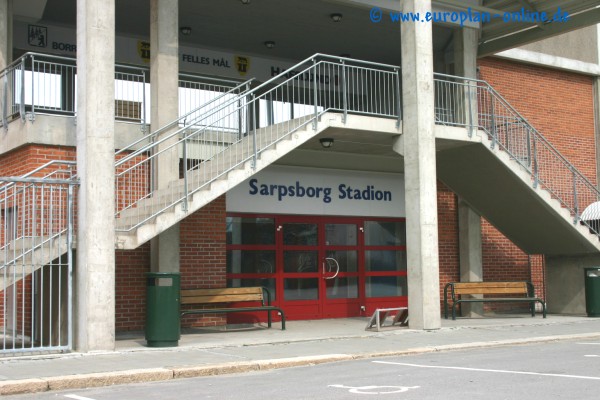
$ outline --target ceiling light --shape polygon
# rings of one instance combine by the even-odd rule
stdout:
[[[267,48],[271,49],[275,47],[275,42],[273,41],[265,41],[264,44]]]
[[[332,147],[334,143],[334,139],[332,138],[320,138],[319,141],[322,147],[326,149],[328,149]]]
[[[246,5],[249,4],[250,4],[250,0],[240,0],[242,4]]]
[[[180,28],[180,33],[185,36],[189,36],[191,34],[192,30],[192,28],[188,26],[185,26]]]
[[[335,22],[340,22],[342,19],[343,15],[340,13],[334,13],[330,15],[330,18]]]

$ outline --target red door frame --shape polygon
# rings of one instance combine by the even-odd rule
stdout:
[[[275,244],[269,245],[227,245],[227,250],[260,250],[275,251],[276,266],[274,273],[248,274],[227,274],[227,281],[234,279],[275,279],[276,299],[272,302],[284,310],[288,319],[295,320],[353,317],[370,315],[377,308],[407,306],[407,297],[403,296],[367,298],[366,293],[366,282],[369,277],[386,276],[406,276],[406,271],[391,271],[369,272],[365,271],[365,250],[406,250],[406,246],[364,246],[364,221],[404,221],[404,218],[358,217],[332,216],[276,215],[233,213],[227,213],[229,217],[261,218],[274,218],[275,227],[277,231],[275,235]],[[358,296],[354,298],[326,299],[326,288],[329,281],[323,279],[322,262],[328,250],[355,250],[357,258],[357,272],[340,272],[338,277],[343,278],[356,277],[358,286]],[[316,245],[303,246],[283,246],[283,225],[287,223],[312,223],[317,224],[318,238]],[[286,278],[290,279],[299,278],[319,278],[318,291],[318,298],[314,300],[299,300],[287,301],[283,298],[284,292],[284,282]],[[283,272],[285,250],[305,250],[318,252],[318,267],[316,272],[306,273]],[[325,242],[325,224],[355,224],[357,229],[357,244],[349,246],[328,246]],[[246,319],[235,313],[228,315],[228,322],[241,322]],[[265,319],[264,312],[252,316],[253,321]]]

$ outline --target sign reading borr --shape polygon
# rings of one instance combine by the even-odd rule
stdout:
[[[52,42],[52,49],[55,50],[63,51],[65,52],[76,53],[78,47],[74,44],[59,42]]]

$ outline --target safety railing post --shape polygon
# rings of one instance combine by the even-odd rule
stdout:
[[[25,58],[26,60],[25,56],[21,61],[21,87],[19,111],[19,114],[22,120],[26,119],[25,118]],[[33,86],[33,81],[32,84]]]
[[[73,317],[73,253],[74,219],[73,215],[74,207],[74,183],[70,183],[68,186],[67,207],[67,250],[68,266],[67,303],[67,319],[68,323],[67,332],[67,345],[69,349],[73,349],[73,334],[74,330]],[[70,179],[72,179],[72,173]]]
[[[238,136],[238,140],[241,140],[243,133],[242,127],[243,123],[242,98],[241,95],[238,99],[237,104],[237,110]]]
[[[314,111],[313,130],[315,131],[317,130],[318,108],[317,104],[318,100],[318,93],[317,72],[317,63],[316,59],[313,59],[313,88],[314,94],[313,98],[314,104]]]
[[[31,116],[34,117],[35,115],[35,65],[36,61],[35,60],[35,56],[32,55],[31,58],[31,111]]]
[[[146,108],[147,104],[146,103],[146,70],[142,70],[142,75],[143,79],[142,86],[142,108],[141,119],[142,117],[141,125],[141,129],[142,133],[146,133]]]
[[[468,134],[469,138],[472,138],[473,134],[474,125],[473,120],[472,93],[471,90],[472,85],[470,81],[466,81],[467,89],[468,114],[469,127]]]
[[[6,131],[7,129],[8,131],[8,122],[7,124],[8,118],[8,69],[3,76],[3,93],[2,116],[2,125]]]
[[[526,125],[527,133],[526,137],[527,143],[527,165],[530,169],[532,165],[532,155],[531,150],[532,152],[531,145],[531,129],[529,129]]]
[[[252,139],[253,147],[253,154],[252,165],[253,169],[256,169],[257,165],[257,145],[256,128],[257,122],[256,124],[255,104],[256,104],[254,92],[251,96],[252,114],[252,120],[251,118],[253,130],[252,136],[253,135]]]
[[[573,200],[574,218],[573,223],[576,224],[579,220],[579,206],[578,202],[577,185],[577,176],[573,166],[571,164],[569,167],[570,171],[571,169],[573,184]]]
[[[184,193],[182,205],[182,211],[187,212],[188,210],[188,195],[189,191],[188,186],[188,168],[187,147],[187,143],[188,131],[184,129],[183,136],[183,161],[182,159],[183,164],[184,186]]]
[[[488,88],[488,92],[490,96],[490,114],[491,124],[490,131],[492,135],[492,137],[491,148],[494,149],[496,145],[497,141],[497,132],[496,125],[495,106],[494,95]]]
[[[342,84],[343,106],[343,119],[342,121],[345,125],[347,118],[348,109],[347,100],[347,95],[346,74],[346,68],[345,61],[343,60],[341,61],[342,69]]]
[[[396,74],[396,96],[397,114],[396,129],[400,128],[400,126],[402,119],[402,114],[403,110],[402,107],[401,82],[401,72],[400,68],[395,70]]]
[[[533,176],[533,188],[537,188],[539,182],[538,169],[537,150],[536,141],[536,137],[537,136],[533,135],[533,168],[532,172]]]

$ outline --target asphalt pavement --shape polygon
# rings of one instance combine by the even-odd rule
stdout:
[[[0,356],[0,395],[5,395],[166,380],[200,376],[235,373],[385,356],[398,356],[431,352],[577,339],[600,339],[600,317],[550,315],[545,319],[540,315],[487,315],[482,318],[459,318],[455,321],[442,319],[442,329],[425,331],[396,326],[365,330],[369,318],[336,319],[305,321],[289,321],[284,332],[276,322],[270,330],[263,325],[197,329],[183,331],[178,347],[160,348],[148,348],[142,332],[118,335],[114,351],[104,352]]]

